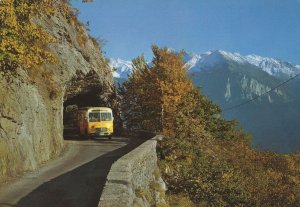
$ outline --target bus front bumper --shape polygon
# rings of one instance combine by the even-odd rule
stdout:
[[[94,129],[96,130],[92,133],[90,134],[93,136],[111,136],[112,134],[112,132],[111,132],[106,129]]]

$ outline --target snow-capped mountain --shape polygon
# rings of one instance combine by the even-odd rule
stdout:
[[[273,58],[263,57],[256,55],[251,55],[243,56],[238,53],[233,53],[220,50],[212,51],[199,55],[197,54],[186,54],[184,58],[189,66],[191,72],[198,72],[203,69],[209,69],[213,67],[218,64],[228,61],[232,61],[236,63],[244,65],[247,64],[253,65],[257,67],[271,75],[281,79],[285,79],[292,76],[297,75],[300,71],[300,65],[293,65],[290,63]]]
[[[110,59],[110,66],[112,69],[114,68],[113,72],[113,76],[114,78],[118,78],[127,79],[127,75],[131,73],[132,69],[132,63],[133,62],[120,59],[119,58],[115,59],[111,58],[113,59]]]
[[[249,55],[244,58],[249,62],[247,63],[249,63],[261,68],[266,72],[274,76],[279,77],[286,75],[289,76],[293,76],[300,72],[299,68],[298,68],[290,63],[282,61],[277,59],[269,58],[265,58],[260,56],[254,55]]]
[[[245,63],[245,62],[241,56],[237,53],[231,53],[220,50],[215,50],[217,51],[209,51],[205,53],[199,55],[194,53],[190,54],[186,53],[184,57],[184,59],[187,63],[189,65],[190,71],[194,71],[192,70],[198,71],[202,69],[207,69],[213,67],[217,64],[219,64],[225,61],[230,60],[234,61],[238,63]]]
[[[235,118],[240,121],[241,126],[253,135],[254,145],[259,146],[264,149],[270,149],[283,152],[288,152],[299,149],[300,145],[298,138],[300,131],[299,126],[299,117],[300,111],[299,106],[300,94],[298,91],[300,84],[299,78],[295,79],[287,84],[274,90],[272,90],[290,77],[294,76],[300,72],[300,67],[277,59],[261,57],[257,55],[251,55],[243,56],[238,53],[234,53],[218,50],[200,54],[186,54],[184,58],[189,66],[189,72],[195,85],[202,87],[202,92],[208,96],[220,106],[224,111],[225,118],[231,119]]]
[[[283,80],[300,73],[300,65],[294,65],[290,63],[277,59],[267,57],[263,57],[253,54],[244,56],[238,53],[233,53],[221,50],[217,50],[213,51],[209,51],[205,53],[200,54],[190,53],[185,53],[184,59],[187,63],[190,73],[197,72],[204,69],[210,69],[219,64],[223,63],[227,61],[232,61],[236,63],[244,65],[249,64],[257,67],[271,75]],[[128,61],[120,59],[115,59],[111,58],[110,61],[110,66],[116,69],[113,73],[114,78],[118,78],[127,79],[127,74],[131,74],[132,68],[131,61]]]

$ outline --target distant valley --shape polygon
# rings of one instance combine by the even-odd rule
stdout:
[[[245,130],[253,135],[253,144],[257,149],[270,150],[284,153],[295,151],[300,149],[300,127],[298,127],[300,122],[300,93],[298,89],[300,88],[300,77],[297,77],[285,84],[259,98],[258,97],[291,78],[300,73],[300,66],[296,65],[277,59],[261,57],[256,55],[243,56],[237,53],[232,53],[220,50],[216,50],[200,54],[185,54],[184,59],[187,65],[189,73],[195,85],[201,87],[202,92],[208,96],[218,104],[223,110],[224,116],[229,119],[237,119]],[[113,74],[116,82],[121,84],[132,71],[131,62],[119,59],[111,59],[111,67],[115,68]]]

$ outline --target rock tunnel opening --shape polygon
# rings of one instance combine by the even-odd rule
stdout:
[[[65,139],[74,139],[74,138],[78,139],[78,122],[78,109],[85,107],[109,106],[109,98],[111,93],[109,89],[101,82],[99,76],[95,73],[88,73],[87,75],[79,74],[71,80],[69,85],[66,88],[64,97],[63,108],[63,120],[64,130],[63,134]]]

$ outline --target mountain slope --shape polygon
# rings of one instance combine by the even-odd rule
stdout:
[[[299,69],[291,64],[270,58],[264,58],[257,56],[244,56],[223,51],[215,51],[199,56],[200,55],[185,56],[188,64],[192,61],[189,71],[195,84],[202,87],[202,91],[221,106],[224,111],[225,108],[224,114],[226,118],[231,119],[235,118],[239,120],[243,128],[253,134],[254,140],[253,144],[258,148],[285,152],[295,151],[300,148],[299,136],[300,130],[298,129],[299,117],[296,115],[300,113],[298,105],[300,97],[297,89],[300,87],[299,79],[295,79],[294,81],[279,88],[259,98],[258,97],[274,88],[290,77],[299,73]],[[256,99],[252,101],[249,100]]]

